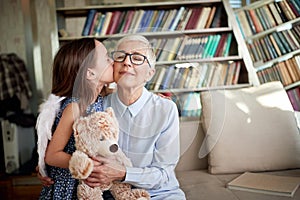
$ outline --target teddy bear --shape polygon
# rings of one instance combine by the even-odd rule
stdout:
[[[73,153],[69,162],[69,169],[74,179],[79,179],[79,184],[77,190],[78,199],[91,200],[102,200],[102,192],[109,189],[115,200],[147,200],[151,198],[147,190],[135,188],[133,190],[131,185],[127,183],[123,183],[120,181],[113,181],[112,183],[93,188],[85,184],[83,180],[87,178],[91,173],[93,169],[93,162],[91,157],[101,156],[115,161],[125,166],[132,166],[130,159],[126,157],[126,156],[118,146],[119,126],[113,110],[111,107],[102,112],[95,112],[89,115],[77,118],[73,125],[76,151]]]

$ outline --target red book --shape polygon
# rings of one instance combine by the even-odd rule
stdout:
[[[121,14],[123,12],[119,11],[113,11],[113,15],[112,15],[110,23],[107,30],[106,35],[108,35],[113,34],[115,30]]]
[[[93,35],[93,31],[95,26],[97,22],[97,19],[99,14],[97,11],[94,16],[94,18],[89,31],[89,35]]]
[[[127,32],[129,28],[131,23],[132,23],[132,21],[134,14],[135,11],[133,10],[129,10],[131,11],[127,11],[129,12],[127,17],[123,31],[125,34]]]
[[[193,8],[193,10],[189,20],[188,20],[187,24],[185,28],[185,30],[189,30],[194,29],[196,25],[198,20],[201,13],[202,7],[198,8]]]
[[[222,56],[223,49],[225,48],[224,46],[226,39],[227,41],[228,34],[222,34],[219,42],[218,46],[214,55],[214,57],[218,57]]]
[[[263,29],[261,24],[258,18],[257,17],[257,16],[254,10],[250,9],[249,12],[251,20],[252,19],[256,32],[257,33],[262,31]]]

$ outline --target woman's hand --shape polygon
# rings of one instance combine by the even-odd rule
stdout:
[[[126,168],[118,163],[109,159],[102,157],[95,157],[97,158],[92,158],[94,161],[94,166],[93,171],[89,177],[85,180],[85,183],[91,187],[97,187],[104,184],[107,185],[116,180],[120,180],[120,181],[125,179],[126,172]]]
[[[40,180],[43,186],[50,186],[55,183],[54,182],[50,177],[44,177],[40,174],[38,166],[37,165],[36,170],[38,179]]]

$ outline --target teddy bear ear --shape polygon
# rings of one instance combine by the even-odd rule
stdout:
[[[108,107],[105,111],[106,112],[112,117],[112,120],[113,118],[115,123],[118,127],[118,122],[115,116],[115,115],[114,111],[112,107]]]
[[[113,118],[115,118],[115,114],[113,109],[111,108],[113,107],[109,107],[104,111],[106,112]]]

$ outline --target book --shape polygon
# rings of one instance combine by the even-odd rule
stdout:
[[[119,11],[113,11],[112,17],[106,33],[107,35],[111,35],[114,34],[118,26],[118,23],[123,12]]]
[[[162,31],[170,31],[170,29],[169,29],[173,20],[174,19],[177,12],[177,11],[176,9],[172,9],[168,14],[168,16],[162,28]]]
[[[156,32],[158,29],[160,25],[160,23],[161,23],[164,16],[165,10],[159,10],[157,14],[156,19],[153,23],[152,28],[152,32]]]
[[[101,36],[106,35],[107,30],[110,23],[111,17],[112,19],[112,15],[113,13],[111,12],[107,12],[105,15],[105,20],[104,18],[103,26],[100,33]]]
[[[150,22],[152,18],[153,12],[155,11],[151,10],[145,10],[145,11],[142,17],[139,28],[138,32],[145,32],[147,29]]]
[[[249,11],[248,9],[249,15],[254,25],[256,33],[263,31],[263,28],[261,24],[257,15],[256,14],[254,9],[250,9]]]
[[[98,17],[98,23],[96,27],[95,26],[95,31],[94,35],[96,36],[100,36],[102,28],[103,28],[103,26],[106,16],[105,14],[100,14],[99,12]]]
[[[211,7],[203,7],[202,11],[196,24],[195,30],[196,29],[202,29],[206,26],[205,25],[207,22],[211,9]]]
[[[210,14],[209,12],[209,16],[206,23],[204,28],[209,28],[211,26],[216,10],[216,6],[213,6],[211,9]]]
[[[230,49],[231,45],[232,39],[232,36],[233,38],[232,33],[228,33],[227,39],[224,44],[224,50],[221,55],[226,57],[227,55],[228,57]]]
[[[115,30],[114,33],[122,33],[124,28],[125,24],[126,23],[129,12],[130,11],[123,11],[120,16]]]
[[[93,26],[95,15],[97,14],[97,10],[93,9],[89,10],[86,18],[82,32],[82,36],[88,36],[90,32],[91,28],[92,24]]]
[[[263,30],[267,30],[269,28],[265,17],[261,11],[261,9],[259,8],[257,9],[254,10],[254,11],[256,15],[258,18],[258,19],[260,22],[263,29]]]
[[[270,34],[269,36],[268,36],[270,40],[273,45],[278,56],[281,56],[282,54],[278,45],[274,38],[274,36]]]
[[[264,12],[265,14],[266,19],[269,24],[270,28],[274,27],[276,26],[276,22],[268,6],[266,5],[262,7],[263,14]]]
[[[222,21],[221,23],[222,19],[222,13],[224,13],[225,12],[224,7],[220,6],[218,6],[215,12],[215,14],[212,22],[210,28],[216,28],[221,27]]]
[[[158,10],[153,10],[152,18],[150,19],[150,23],[149,23],[147,28],[146,31],[147,32],[151,32],[153,29],[155,22],[157,21],[158,15],[160,11]]]
[[[256,34],[256,31],[255,26],[250,16],[249,10],[244,10],[245,15],[247,20],[247,22],[249,25],[250,29],[252,33],[252,34]]]
[[[247,21],[245,12],[241,11],[237,13],[236,14],[237,21],[240,23],[238,23],[242,31],[243,36],[246,37],[251,36],[252,34],[252,33],[249,23]]]
[[[135,12],[137,12],[137,17],[135,22],[134,25],[133,23],[134,27],[132,27],[132,31],[135,33],[139,32],[139,31],[141,28],[141,22],[145,12],[146,11],[142,9]]]
[[[169,54],[167,58],[168,61],[171,61],[175,59],[178,52],[178,50],[180,46],[183,39],[182,37],[179,37],[175,38],[175,39],[171,48]]]
[[[206,77],[208,76],[209,72],[210,72],[209,67],[207,63],[204,63],[198,67],[200,72],[199,75],[200,73],[198,84],[196,88],[200,88],[205,86],[206,82]]]
[[[227,184],[227,188],[237,190],[238,190],[261,193],[266,194],[283,196],[292,197],[298,188],[300,183],[300,177],[294,177],[274,175],[261,173],[256,173],[246,172],[241,175]]]
[[[286,1],[290,8],[292,12],[295,16],[295,18],[300,16],[300,9],[297,3],[295,2],[297,1],[291,0],[286,0]]]
[[[101,12],[97,12],[94,17],[94,20],[92,26],[91,25],[89,35],[95,35],[96,33],[99,22],[100,22],[102,13]]]
[[[192,9],[190,8],[186,8],[183,13],[180,19],[176,28],[176,30],[184,30],[189,18],[190,18],[190,17],[192,13]]]
[[[284,1],[279,1],[277,2],[282,11],[285,16],[287,20],[292,20],[293,18],[293,16],[292,16],[288,7],[285,3]]]
[[[162,67],[159,72],[158,76],[155,82],[155,84],[153,90],[159,90],[161,88],[161,84],[163,80],[164,76],[166,72],[166,68],[164,67]]]
[[[180,8],[176,13],[174,20],[170,25],[169,30],[172,31],[176,30],[176,28],[182,15],[183,15],[184,10],[185,12],[185,7],[181,6]]]
[[[282,19],[283,22],[287,22],[288,20],[281,8],[278,3],[279,2],[274,2],[274,4],[279,14],[281,19]]]
[[[128,15],[127,15],[125,23],[122,31],[123,33],[127,33],[130,27],[130,25],[132,22],[134,15],[135,11],[133,10],[129,10],[128,13]]]
[[[186,25],[185,30],[187,30],[194,29],[197,22],[201,13],[202,9],[202,7],[198,7],[200,8],[194,8],[193,7],[192,12],[188,21]]]
[[[281,18],[279,13],[278,12],[278,11],[275,6],[274,3],[271,3],[267,6],[269,6],[269,9],[273,12],[271,12],[273,15],[277,25],[279,25],[283,23],[283,22]]]

